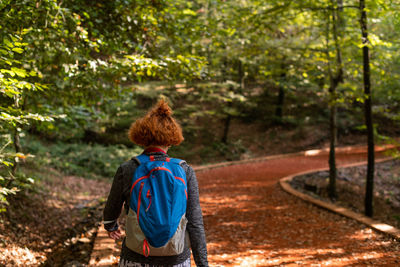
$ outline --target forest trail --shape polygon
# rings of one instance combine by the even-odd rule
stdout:
[[[225,166],[196,172],[200,188],[200,198],[206,231],[210,266],[296,266],[300,265],[317,266],[323,265],[344,266],[382,265],[391,266],[400,265],[400,244],[381,234],[375,232],[359,223],[311,205],[283,191],[278,184],[280,178],[293,174],[316,169],[327,168],[328,151],[309,151],[303,154],[294,154],[283,157],[274,157],[263,161]],[[366,161],[366,147],[356,147],[351,149],[338,149],[337,154],[337,166],[352,163]],[[115,261],[118,251],[115,246],[112,252]],[[376,158],[383,157],[382,149],[376,153]],[[96,243],[94,254],[103,251],[103,259],[105,250],[96,250]],[[99,239],[103,235],[100,230]],[[107,245],[103,243],[103,248]]]

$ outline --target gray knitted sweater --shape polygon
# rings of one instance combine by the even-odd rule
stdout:
[[[198,183],[194,171],[185,161],[180,164],[186,173],[188,198],[186,216],[188,220],[187,229],[189,236],[195,262],[197,266],[208,266],[205,234],[202,214],[199,201],[199,196]],[[130,191],[133,175],[138,165],[137,161],[133,159],[122,164],[118,169],[114,177],[113,183],[107,200],[103,215],[104,221],[104,226],[107,231],[114,231],[118,229],[117,220],[121,212],[123,204],[127,212],[129,204]],[[125,239],[121,251],[121,258],[134,262],[161,265],[175,265],[183,262],[190,257],[190,250],[187,246],[181,254],[174,256],[152,256],[146,257],[131,250],[125,246]],[[163,159],[169,156],[161,152],[155,152],[153,153],[145,153],[148,155],[154,155],[156,159]]]

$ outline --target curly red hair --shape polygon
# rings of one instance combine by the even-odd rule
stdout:
[[[172,116],[172,111],[165,100],[161,99],[145,116],[135,121],[130,127],[128,135],[130,140],[134,143],[144,147],[153,146],[164,146],[179,145],[184,140],[181,127]]]

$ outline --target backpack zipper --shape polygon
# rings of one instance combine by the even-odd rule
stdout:
[[[140,186],[138,198],[137,211],[137,218],[139,224],[139,217],[140,211],[141,199],[142,191],[144,186],[144,182],[142,182]]]
[[[180,177],[174,176],[175,179],[181,181],[185,186],[186,188],[186,184],[184,179]],[[187,191],[185,187],[185,191],[186,199],[188,199]]]
[[[162,171],[167,171],[171,173],[172,172],[168,169],[163,167],[156,167],[152,169],[151,169],[149,173],[146,175],[139,178],[133,183],[131,187],[130,194],[132,194],[132,192],[137,183],[138,183],[143,180],[146,179],[150,178],[150,177],[152,174],[152,172],[157,171],[164,170]]]
[[[149,202],[148,206],[146,210],[147,213],[149,209],[152,201],[150,190],[150,188],[147,192],[146,197],[149,198]]]

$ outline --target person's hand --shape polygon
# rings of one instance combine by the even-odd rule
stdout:
[[[113,239],[116,240],[120,239],[122,235],[119,229],[118,230],[110,232],[108,232],[108,236]]]

